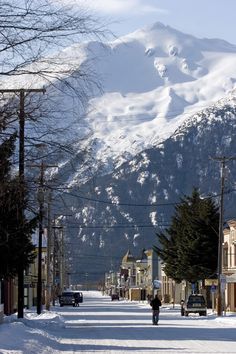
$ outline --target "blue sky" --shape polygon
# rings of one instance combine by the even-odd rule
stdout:
[[[117,22],[110,27],[115,33],[118,36],[128,33],[140,28],[158,21],[175,28],[183,32],[202,38],[219,38],[224,39],[232,43],[236,44],[236,40],[235,36],[236,30],[235,20],[236,12],[236,0],[84,0],[84,4],[89,5],[94,12],[105,18]]]

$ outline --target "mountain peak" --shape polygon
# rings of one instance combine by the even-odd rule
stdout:
[[[171,27],[167,26],[161,22],[157,21],[158,22],[155,22],[152,24],[146,27],[146,28],[150,30],[154,30],[165,29],[169,27],[169,28]]]
[[[143,44],[149,42],[153,43],[153,46],[163,46],[165,42],[175,42],[180,44],[184,47],[191,48],[191,50],[202,50],[231,52],[236,50],[236,46],[224,40],[215,38],[214,39],[208,38],[199,38],[172,27],[161,22],[158,21],[153,23],[122,37],[122,41],[126,42],[137,41],[141,42]],[[119,39],[115,42],[118,43]]]

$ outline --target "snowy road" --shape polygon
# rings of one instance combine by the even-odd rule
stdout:
[[[79,308],[67,307],[56,307],[55,311],[61,315],[65,321],[62,327],[56,323],[47,324],[47,317],[49,313],[43,313],[41,323],[39,318],[34,318],[25,325],[16,322],[0,325],[0,353],[28,353],[65,353],[69,354],[74,353],[130,353],[161,353],[170,354],[185,353],[189,354],[206,353],[224,353],[231,354],[236,353],[236,315],[220,318],[210,315],[206,318],[196,315],[186,318],[180,316],[179,310],[163,307],[161,311],[159,326],[152,326],[151,321],[151,310],[148,304],[124,301],[111,301],[109,297],[103,296],[97,292],[84,292],[84,302]],[[12,343],[10,338],[15,339]]]
[[[208,353],[236,353],[236,328],[231,324],[217,321],[212,318],[209,319],[201,318],[198,315],[187,318],[181,317],[178,310],[163,308],[161,312],[160,323],[158,327],[152,325],[151,320],[151,311],[149,305],[122,301],[115,301],[111,302],[110,298],[104,297],[91,297],[85,295],[85,301],[79,309],[69,308],[63,308],[61,314],[65,317],[66,323],[66,328],[60,341],[64,349],[76,352],[88,352],[100,351],[104,353],[109,352],[130,353],[134,352],[143,353]]]

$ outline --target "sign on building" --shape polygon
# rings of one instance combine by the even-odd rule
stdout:
[[[214,286],[212,285],[217,286],[218,284],[218,279],[205,279],[205,286]]]
[[[233,275],[226,276],[226,282],[229,283],[236,283],[236,274],[231,274]]]

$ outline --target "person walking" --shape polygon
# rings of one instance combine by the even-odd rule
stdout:
[[[150,303],[150,305],[152,308],[152,319],[153,325],[158,325],[159,318],[159,314],[160,310],[161,302],[157,294],[156,294],[154,298]]]

